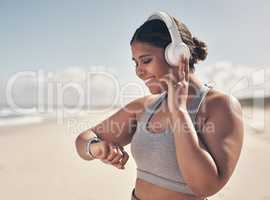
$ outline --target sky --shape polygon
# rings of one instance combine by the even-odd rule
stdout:
[[[134,32],[147,18],[154,11],[160,10],[165,11],[184,22],[195,36],[207,43],[209,53],[206,60],[196,66],[196,72],[205,81],[211,80],[219,87],[228,91],[232,86],[242,80],[243,75],[250,76],[255,71],[259,71],[260,76],[254,78],[260,81],[263,72],[263,87],[267,87],[265,82],[270,78],[270,73],[268,69],[270,65],[269,57],[270,47],[269,42],[270,28],[269,24],[270,16],[270,1],[264,0],[253,1],[249,0],[225,0],[217,1],[211,0],[199,1],[191,0],[187,1],[175,0],[159,1],[155,0],[139,1],[121,0],[117,1],[93,0],[89,1],[81,0],[74,1],[54,0],[39,1],[35,0],[0,0],[0,79],[1,83],[0,92],[5,90],[6,82],[13,73],[29,70],[36,71],[40,68],[46,72],[54,72],[58,74],[79,74],[84,71],[94,68],[99,71],[106,71],[115,75],[120,82],[124,83],[131,81],[142,83],[136,76],[131,59],[131,53],[129,42]],[[266,94],[270,93],[270,88],[266,88]],[[233,85],[228,88],[228,81]],[[233,82],[230,77],[235,77]],[[244,84],[251,85],[250,82]]]

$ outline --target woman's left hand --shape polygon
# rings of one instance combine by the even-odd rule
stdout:
[[[185,111],[187,110],[187,102],[189,83],[189,63],[188,59],[181,56],[180,62],[178,66],[176,67],[172,67],[172,69],[169,73],[165,75],[160,79],[158,79],[162,82],[165,82],[167,86],[167,97],[168,107],[171,114],[175,112],[180,110]]]

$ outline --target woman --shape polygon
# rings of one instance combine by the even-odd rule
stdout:
[[[190,56],[181,56],[177,66],[170,65],[165,55],[166,47],[173,41],[165,21],[158,19],[148,20],[136,30],[130,42],[133,59],[136,65],[136,75],[145,82],[152,94],[132,101],[107,119],[79,135],[76,140],[76,148],[79,155],[86,160],[99,159],[105,163],[110,164],[122,170],[129,157],[123,147],[131,142],[131,151],[137,165],[137,177],[135,187],[132,192],[132,199],[151,200],[201,200],[216,193],[227,183],[235,168],[240,155],[243,139],[243,124],[241,107],[237,99],[213,88],[209,85],[203,83],[195,73],[195,65],[198,61],[206,59],[207,53],[207,48],[205,43],[192,36],[191,32],[181,21],[169,16],[172,20],[180,35],[181,39],[188,48]]]

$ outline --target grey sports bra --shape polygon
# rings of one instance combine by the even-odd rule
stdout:
[[[137,167],[137,177],[151,183],[170,190],[187,194],[194,194],[185,182],[177,164],[176,156],[174,139],[172,131],[168,128],[162,133],[153,133],[147,129],[147,124],[149,120],[157,108],[166,97],[168,92],[164,91],[158,98],[156,101],[146,108],[142,116],[137,122],[137,128],[133,136],[130,147],[131,153],[136,163]],[[188,112],[192,120],[193,124],[195,124],[195,118],[201,104],[208,91],[213,87],[209,85],[204,83],[203,87],[198,90],[188,107]]]

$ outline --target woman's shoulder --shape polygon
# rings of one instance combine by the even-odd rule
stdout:
[[[236,141],[235,140],[241,143],[241,138],[244,133],[242,128],[244,123],[243,119],[242,108],[240,103],[238,99],[232,95],[216,89],[211,89],[208,93],[202,107],[205,109],[198,109],[200,110],[197,117],[198,128],[203,131],[204,134],[201,134],[208,144],[218,142],[213,140],[213,138],[217,140],[221,140],[226,137],[230,135],[232,141]],[[218,137],[213,137],[214,135]],[[218,144],[214,146],[219,146]]]
[[[221,115],[231,113],[229,114],[235,113],[233,114],[241,113],[242,107],[241,109],[241,105],[238,99],[232,95],[224,92],[218,89],[212,88],[212,90],[211,88],[206,96],[204,104],[205,110],[208,115],[210,115],[213,113],[220,112]]]
[[[140,117],[144,112],[147,107],[148,107],[157,100],[157,98],[161,95],[159,94],[149,94],[138,98],[133,101],[133,104],[137,105],[137,109],[138,107],[136,114],[136,118],[139,119]]]

